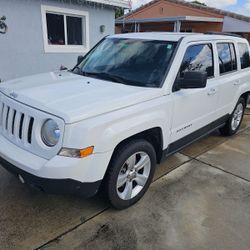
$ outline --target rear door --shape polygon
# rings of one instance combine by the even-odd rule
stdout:
[[[172,94],[174,105],[172,122],[171,133],[171,140],[170,151],[174,151],[199,136],[199,129],[204,134],[209,128],[209,124],[216,119],[215,114],[217,109],[218,99],[218,83],[214,76],[215,69],[214,68],[214,61],[213,44],[209,42],[202,42],[198,43],[193,43],[188,45],[182,60],[177,77],[177,80],[182,78],[185,71],[196,71],[207,72],[208,78],[206,88],[189,89],[173,90]],[[204,131],[201,129],[207,126]]]
[[[240,42],[236,44],[236,51],[238,46],[239,67],[239,75],[240,79],[239,86],[240,86],[245,84],[249,86],[250,84],[249,74],[250,70],[250,48],[248,43]]]
[[[232,113],[232,107],[234,107],[236,103],[235,98],[239,86],[242,82],[242,79],[239,78],[238,65],[236,54],[236,44],[231,41],[217,41],[216,44],[216,55],[219,67],[218,78],[219,86],[219,90],[220,96],[218,104],[218,114],[221,116]]]

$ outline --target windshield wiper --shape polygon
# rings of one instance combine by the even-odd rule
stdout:
[[[104,72],[82,72],[84,76],[92,76],[106,80],[108,80],[114,82],[125,84],[127,84],[127,83],[126,79],[123,78],[119,76],[114,75]]]
[[[154,86],[147,86],[141,82],[136,81],[132,80],[126,79],[120,76],[110,74],[106,72],[91,72],[81,71],[81,72],[83,76],[92,77],[90,76],[97,78],[107,80],[114,82],[119,83],[126,85],[136,86],[143,87],[156,87]]]
[[[73,69],[69,70],[67,70],[75,74],[82,75],[83,75],[83,72],[82,72],[80,67],[79,66],[75,66]]]

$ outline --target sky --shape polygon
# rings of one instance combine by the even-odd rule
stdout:
[[[250,16],[250,0],[199,0],[199,1],[204,3],[208,6],[217,8],[234,12],[248,16]],[[150,2],[150,0],[132,0],[132,8],[134,9],[142,5],[143,4]],[[191,0],[186,0],[189,1],[193,1]]]

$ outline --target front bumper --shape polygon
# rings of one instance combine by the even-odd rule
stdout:
[[[85,198],[87,198],[95,195],[97,192],[102,181],[98,181],[91,183],[83,183],[75,180],[69,179],[55,179],[43,178],[33,175],[18,168],[12,164],[8,162],[2,158],[0,158],[0,164],[7,170],[14,175],[20,179],[21,178],[24,183],[35,189],[48,193],[57,194],[75,194]]]
[[[17,146],[1,135],[0,136],[0,160],[2,165],[8,170],[17,176],[20,175],[27,184],[50,193],[75,193],[87,197],[93,196],[98,190],[100,184],[105,174],[112,152],[96,153],[84,158],[73,158],[56,155],[52,159],[48,160],[31,153]]]

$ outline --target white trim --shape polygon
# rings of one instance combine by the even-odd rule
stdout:
[[[128,0],[90,0],[90,2],[98,3],[106,5],[114,6],[123,8],[128,9],[132,8],[130,6],[130,1]]]
[[[68,44],[68,39],[67,34],[68,36],[67,31],[67,25],[65,25],[67,21],[66,20],[66,15],[63,16],[64,22],[64,30],[65,40],[65,44]]]
[[[223,18],[213,18],[209,17],[191,16],[175,16],[173,17],[164,17],[154,18],[150,18],[134,19],[136,18],[124,20],[125,19],[116,19],[115,23],[117,24],[121,24],[126,23],[124,24],[133,23],[131,24],[138,23],[146,23],[151,22],[149,23],[166,22],[184,21],[203,22],[212,22],[221,23],[223,22]]]
[[[85,53],[89,51],[89,16],[88,12],[71,9],[57,7],[45,5],[41,5],[41,9],[42,25],[43,35],[44,49],[45,53]],[[46,13],[51,13],[62,14],[64,15],[64,20],[65,26],[64,24],[65,32],[65,41],[66,45],[52,45],[48,44],[47,22],[46,21]],[[85,19],[85,27],[83,31],[83,33],[85,36],[85,45],[67,45],[67,35],[66,20],[65,22],[66,17],[65,15],[84,17]]]
[[[245,21],[240,20],[235,18],[225,16],[224,18],[223,27],[222,31],[225,32],[242,32],[242,33],[246,32],[250,32],[250,23]]]

